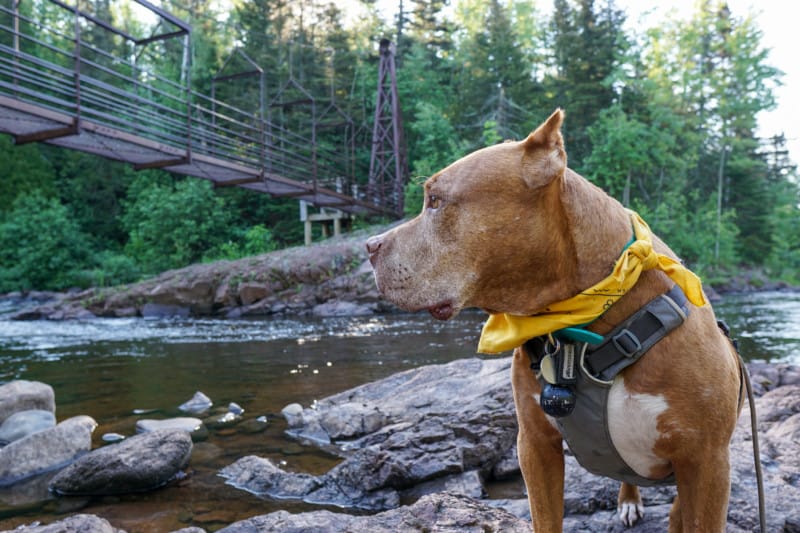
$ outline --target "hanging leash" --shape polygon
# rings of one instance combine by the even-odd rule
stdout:
[[[757,428],[757,416],[754,397],[749,372],[742,357],[737,350],[744,380],[750,409],[751,429],[756,477],[758,490],[758,498],[760,529],[762,533],[766,533],[766,511],[763,475],[760,458],[760,449]]]

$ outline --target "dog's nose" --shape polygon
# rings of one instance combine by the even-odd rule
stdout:
[[[381,236],[373,236],[366,241],[366,248],[369,255],[370,262],[373,264],[376,256],[382,245],[383,241]]]

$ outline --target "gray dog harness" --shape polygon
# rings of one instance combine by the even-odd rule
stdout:
[[[673,475],[657,480],[645,478],[638,474],[622,459],[612,441],[608,426],[608,394],[616,374],[633,364],[661,339],[684,322],[689,313],[688,299],[677,284],[670,291],[655,298],[613,330],[597,346],[584,342],[562,341],[554,343],[548,336],[534,338],[524,344],[524,348],[532,362],[531,367],[544,388],[547,384],[569,387],[575,396],[575,406],[571,413],[555,420],[577,461],[590,472],[640,486],[646,486],[675,483]]]

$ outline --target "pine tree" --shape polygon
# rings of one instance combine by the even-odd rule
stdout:
[[[552,42],[552,73],[543,81],[547,90],[552,96],[553,103],[566,109],[568,118],[564,130],[565,141],[570,157],[570,166],[580,170],[591,151],[588,129],[599,117],[600,111],[610,106],[615,96],[612,87],[606,82],[615,71],[618,57],[618,49],[624,37],[622,30],[625,14],[614,7],[613,0],[609,0],[604,10],[598,8],[593,0],[579,0],[576,7],[566,0],[555,0],[551,26]]]

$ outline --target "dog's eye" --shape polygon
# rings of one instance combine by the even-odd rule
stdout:
[[[440,208],[442,203],[442,202],[441,198],[435,195],[429,195],[428,200],[428,208],[435,210]]]

